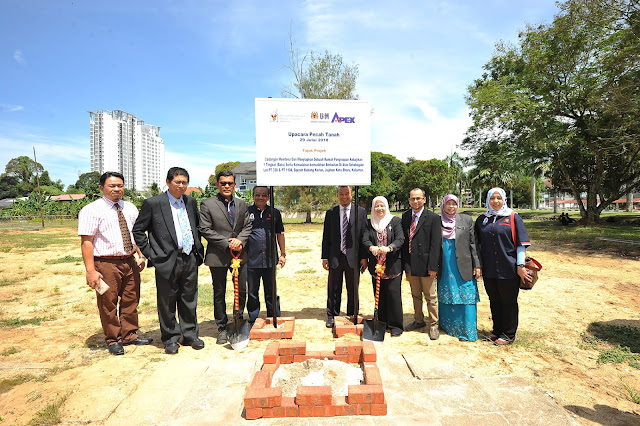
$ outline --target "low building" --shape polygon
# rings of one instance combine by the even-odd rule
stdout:
[[[242,162],[232,169],[235,176],[236,186],[236,190],[242,193],[251,189],[256,186],[256,161],[252,162]]]

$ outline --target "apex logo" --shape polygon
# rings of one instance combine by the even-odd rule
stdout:
[[[355,117],[340,117],[337,112],[336,112],[333,117],[332,121],[330,122],[347,123],[355,123]]]

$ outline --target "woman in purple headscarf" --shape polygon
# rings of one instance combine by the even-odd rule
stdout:
[[[444,197],[441,207],[442,235],[443,240],[441,261],[438,276],[438,294],[439,322],[440,328],[448,334],[458,338],[463,341],[477,341],[476,304],[479,299],[476,279],[481,276],[480,258],[476,248],[476,241],[473,221],[470,216],[457,213],[459,204],[458,198],[454,195],[450,194]]]

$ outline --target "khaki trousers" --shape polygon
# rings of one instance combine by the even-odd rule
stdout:
[[[406,277],[410,284],[411,291],[414,309],[414,318],[415,322],[420,323],[426,322],[423,312],[423,293],[426,300],[429,319],[428,324],[431,327],[438,325],[438,311],[437,288],[435,278],[414,276],[409,272],[407,272]]]

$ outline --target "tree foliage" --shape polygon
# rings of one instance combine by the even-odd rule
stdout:
[[[71,185],[67,188],[67,193],[83,193],[89,195],[100,194],[99,183],[100,177],[100,173],[96,171],[81,174],[75,184]]]
[[[551,24],[527,27],[520,35],[518,46],[498,44],[494,56],[485,66],[486,73],[469,88],[468,102],[474,122],[467,134],[465,145],[476,153],[493,149],[488,147],[501,145],[507,159],[548,162],[554,186],[568,188],[577,201],[586,193],[586,203],[578,202],[582,217],[589,222],[597,221],[602,210],[622,195],[640,187],[640,14],[637,0],[570,0],[559,5],[560,11]]]
[[[428,205],[432,207],[438,204],[440,198],[446,195],[449,176],[449,168],[445,161],[436,159],[432,159],[427,161],[419,160],[415,160],[410,163],[405,173],[400,180],[399,184],[402,192],[408,198],[410,191],[415,188],[421,188],[425,193]]]
[[[210,175],[209,179],[208,180],[209,185],[215,185],[216,181],[216,177],[219,172],[222,171],[231,170],[241,163],[239,162],[241,161],[230,161],[218,164],[215,168],[214,174]]]
[[[277,202],[290,210],[301,212],[306,212],[306,223],[311,223],[311,211],[324,211],[334,205],[337,198],[337,188],[334,186],[289,186],[278,188],[277,194]]]

